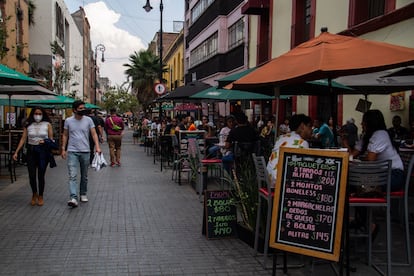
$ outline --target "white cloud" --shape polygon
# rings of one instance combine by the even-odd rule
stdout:
[[[95,51],[96,45],[101,44],[105,45],[105,50],[104,54],[105,58],[105,62],[101,64],[101,52],[98,50],[98,55],[97,62],[100,69],[100,76],[109,78],[112,85],[120,85],[126,80],[126,76],[123,74],[126,68],[122,65],[128,62],[129,55],[134,53],[134,51],[139,51],[145,49],[146,47],[140,38],[132,35],[128,32],[115,26],[120,19],[121,15],[112,10],[109,9],[104,2],[96,2],[84,6],[85,13],[90,25],[91,38],[92,44],[92,50]]]

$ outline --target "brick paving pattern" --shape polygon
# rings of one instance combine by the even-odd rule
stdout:
[[[132,144],[132,132],[128,131],[124,139],[121,167],[106,168],[98,172],[89,170],[88,203],[81,203],[78,208],[72,209],[65,204],[69,198],[66,161],[56,156],[58,167],[52,169],[48,168],[45,195],[45,203],[43,207],[29,205],[31,194],[27,177],[27,169],[23,166],[17,167],[18,181],[12,184],[6,176],[0,177],[0,275],[257,275],[271,275],[271,269],[264,270],[260,263],[262,259],[261,255],[256,256],[253,249],[237,238],[208,240],[201,234],[203,206],[193,188],[189,184],[178,185],[171,180],[171,169],[166,169],[161,172],[158,163],[154,166],[152,156],[147,156],[142,147]],[[289,263],[305,262],[306,266],[300,269],[289,269],[289,275],[310,275],[312,258],[306,257],[290,256]],[[319,262],[314,267],[314,274],[325,275],[334,275],[333,271],[327,262]],[[378,275],[375,271],[356,260],[357,272],[351,275]],[[414,275],[414,268],[394,268],[394,275]],[[109,158],[106,142],[102,147],[107,161]],[[277,270],[277,275],[283,275],[282,270]],[[5,169],[0,173],[5,174]]]

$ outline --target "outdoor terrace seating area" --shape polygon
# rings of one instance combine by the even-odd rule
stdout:
[[[265,237],[265,233],[270,230],[270,219],[271,213],[266,210],[273,205],[266,202],[259,203],[261,189],[257,182],[254,167],[243,167],[243,161],[256,155],[261,156],[260,145],[255,145],[250,149],[244,145],[236,145],[234,151],[238,152],[238,156],[232,164],[233,173],[228,174],[220,161],[217,161],[217,156],[210,158],[208,154],[204,132],[198,131],[184,131],[179,135],[156,135],[149,137],[145,137],[142,149],[146,156],[153,159],[153,164],[163,170],[171,171],[171,182],[180,185],[191,185],[202,203],[204,190],[235,190],[234,182],[227,178],[245,178],[247,174],[244,170],[248,168],[253,176],[250,185],[255,187],[251,196],[254,202],[254,216],[250,219],[255,220],[257,237]],[[414,217],[412,210],[413,202],[412,203],[413,189],[411,178],[412,168],[414,161],[414,151],[402,150],[402,156],[407,174],[404,190],[390,194],[389,204],[385,205],[390,210],[390,217],[385,216],[387,208],[377,205],[370,219],[376,222],[380,231],[374,234],[370,231],[362,233],[357,228],[357,235],[352,225],[344,224],[344,236],[349,234],[349,242],[343,245],[342,254],[346,253],[345,247],[349,250],[350,258],[350,270],[354,269],[352,263],[355,258],[366,260],[367,266],[376,263],[380,271],[392,271],[393,267],[404,265],[411,268],[411,248]],[[346,216],[351,221],[354,217],[355,201],[359,207],[364,200],[352,198],[349,212]],[[266,249],[262,263],[264,267],[270,268],[271,259],[267,255]],[[397,236],[404,237],[405,244],[400,244],[400,240]],[[212,139],[214,145],[218,145],[219,139]],[[269,249],[269,256],[274,255],[274,249]],[[312,262],[313,269],[317,269],[317,262]],[[255,244],[250,245],[258,250],[257,239]],[[262,210],[256,213],[258,203]],[[269,187],[263,186],[263,191],[268,191]],[[273,201],[273,189],[269,199]],[[212,163],[205,162],[209,157]],[[386,249],[388,239],[390,248]],[[394,238],[399,242],[392,242]],[[263,197],[268,199],[264,192]],[[374,200],[368,199],[368,203]]]

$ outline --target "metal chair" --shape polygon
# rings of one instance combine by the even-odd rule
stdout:
[[[198,155],[199,165],[199,174],[198,172],[199,180],[197,181],[198,185],[198,186],[196,189],[200,199],[202,195],[204,190],[207,189],[207,185],[208,169],[212,167],[214,168],[218,168],[219,172],[219,176],[220,180],[221,188],[223,188],[223,180],[224,172],[222,160],[218,158],[213,158],[209,159],[205,158],[205,145],[201,144],[204,141],[200,140],[196,143],[197,157]]]
[[[386,249],[387,259],[386,263],[387,269],[387,275],[391,275],[391,235],[390,197],[391,175],[391,160],[387,160],[385,161],[368,161],[354,162],[350,163],[348,171],[348,188],[350,189],[349,202],[349,207],[363,207],[367,208],[368,217],[367,226],[367,233],[355,236],[360,237],[367,237],[368,249],[368,265],[373,267],[378,271],[382,273],[377,264],[372,263],[372,235],[371,231],[372,219],[372,208],[386,208],[385,214],[386,220]],[[353,192],[364,186],[377,187],[386,187],[386,192],[383,194],[378,192],[378,197],[364,196]]]
[[[191,169],[189,166],[189,162],[190,162],[189,158],[188,145],[188,139],[181,138],[180,134],[176,146],[174,146],[174,157],[172,175],[172,179],[180,185],[181,185],[182,178],[181,177],[183,172],[186,172],[188,175],[188,181],[190,181],[190,175]]]
[[[163,163],[167,163],[168,166],[172,160],[173,156],[173,152],[174,148],[173,143],[173,136],[169,135],[163,135],[159,137],[160,160],[160,169],[162,172],[163,168]]]
[[[199,141],[202,140],[204,145],[204,131],[180,131],[178,137],[179,135],[178,144],[178,148],[175,153],[174,165],[173,170],[173,174],[172,178],[181,186],[181,176],[182,172],[186,172],[188,175],[188,181],[191,182],[191,175],[195,169],[193,164],[196,158],[196,144],[201,142]]]
[[[414,155],[412,155],[408,163],[404,164],[405,169],[406,177],[403,189],[400,191],[390,192],[390,199],[398,199],[400,202],[400,209],[399,211],[402,215],[402,221],[404,221],[405,230],[405,240],[406,258],[406,262],[402,263],[393,262],[392,265],[399,266],[411,266],[411,248],[410,241],[409,218],[409,214],[408,201],[409,189],[411,178],[413,173],[414,161]]]
[[[258,249],[259,233],[260,225],[261,209],[263,200],[267,203],[267,207],[266,224],[265,234],[264,255],[263,266],[266,267],[266,262],[268,255],[268,248],[270,233],[270,224],[271,220],[272,208],[274,193],[271,189],[269,178],[266,167],[266,162],[263,156],[257,156],[254,152],[252,155],[256,171],[257,182],[258,188],[258,202],[256,224],[255,235],[254,248],[257,253]]]

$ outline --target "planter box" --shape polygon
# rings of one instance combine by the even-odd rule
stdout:
[[[255,232],[249,229],[245,226],[242,224],[238,223],[237,226],[237,234],[239,239],[244,242],[252,248],[254,248],[254,246]],[[258,252],[263,253],[264,253],[264,237],[260,235],[259,234],[258,251]],[[269,248],[267,253],[269,253],[273,252],[273,248]]]

